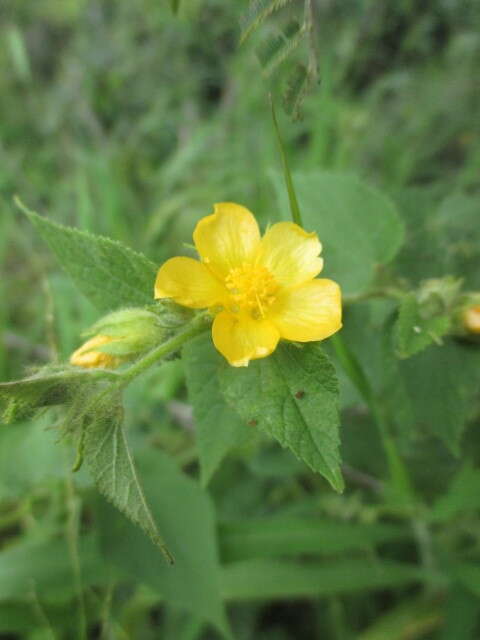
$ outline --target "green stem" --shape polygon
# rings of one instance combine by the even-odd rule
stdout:
[[[175,335],[169,340],[156,347],[145,356],[127,369],[124,373],[120,374],[119,386],[126,386],[131,381],[160,360],[180,349],[185,343],[204,331],[206,327],[205,321],[208,311],[197,316],[181,331]]]
[[[356,387],[364,399],[371,412],[378,429],[387,460],[391,484],[396,498],[404,504],[411,504],[413,500],[413,491],[407,470],[398,452],[395,441],[390,432],[388,423],[370,385],[362,366],[347,346],[340,335],[336,334],[330,338],[341,364],[349,378]],[[275,111],[273,100],[270,95],[271,110],[273,122],[284,170],[284,176],[289,198],[291,214],[294,222],[302,226],[302,219],[289,166],[287,156],[282,141]],[[392,289],[389,293],[395,292],[395,297],[399,295],[397,290]],[[350,301],[357,301],[362,298],[358,296]],[[360,294],[372,297],[372,291],[367,294]]]
[[[402,290],[392,287],[383,287],[385,288],[380,288],[368,290],[362,293],[347,295],[344,296],[342,301],[344,306],[348,306],[355,303],[360,302],[374,298],[386,298],[401,299],[405,295]]]
[[[272,118],[283,167],[284,177],[288,194],[291,213],[293,221],[300,226],[303,226],[302,223],[301,215],[292,179],[284,146],[282,140],[278,123],[274,104],[272,96],[270,94],[270,101]]]

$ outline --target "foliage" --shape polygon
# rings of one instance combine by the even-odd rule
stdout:
[[[7,0],[2,7],[0,154],[0,251],[2,307],[0,314],[0,466],[0,636],[19,638],[245,638],[287,640],[291,638],[473,640],[479,636],[479,346],[455,327],[466,294],[480,290],[478,161],[480,148],[474,129],[480,101],[473,79],[480,63],[478,12],[471,2],[338,3],[198,0],[119,3],[78,0],[24,4]],[[192,228],[217,200],[239,201],[257,213],[263,227],[291,216],[266,92],[278,106],[282,96],[287,116],[277,108],[277,123],[304,227],[319,234],[326,262],[322,276],[340,281],[344,295],[342,340],[306,345],[282,344],[274,354],[243,369],[229,368],[212,346],[202,318],[151,300],[157,264],[189,248]],[[160,324],[163,343],[116,370],[84,370],[64,364],[86,331],[124,331],[111,319],[133,308]],[[14,207],[14,194],[42,215]],[[159,547],[166,547],[176,563],[167,564]],[[61,266],[60,270],[38,238],[44,239]],[[394,491],[406,476],[408,492]]]

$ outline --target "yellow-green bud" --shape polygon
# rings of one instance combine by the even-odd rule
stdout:
[[[99,350],[116,339],[114,338],[99,334],[88,340],[71,355],[70,362],[73,365],[85,368],[115,368],[122,362],[119,358]]]
[[[100,343],[95,345],[95,351],[110,355],[118,359],[119,363],[133,359],[162,342],[166,336],[166,329],[161,325],[159,317],[149,310],[137,308],[128,308],[110,313],[99,320],[89,329],[82,334],[86,337],[91,336],[109,338]]]
[[[463,315],[464,324],[465,328],[469,333],[478,335],[480,338],[480,304],[466,308]]]
[[[180,305],[171,300],[166,299],[156,301],[147,308],[151,311],[158,317],[160,325],[166,329],[176,329],[186,324],[191,321],[194,315],[194,311],[186,307]]]
[[[480,293],[476,292],[464,294],[460,299],[455,311],[455,333],[460,336],[476,341],[480,340]]]

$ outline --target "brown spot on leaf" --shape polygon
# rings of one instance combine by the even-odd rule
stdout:
[[[295,397],[298,399],[302,399],[305,395],[305,391],[301,390],[300,390],[295,393]]]

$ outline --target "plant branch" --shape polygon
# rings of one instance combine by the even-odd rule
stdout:
[[[165,342],[156,347],[121,374],[118,386],[123,387],[130,383],[132,380],[140,375],[146,370],[167,356],[177,351],[187,342],[204,331],[206,328],[206,318],[209,312],[205,312],[195,317],[184,329]]]

